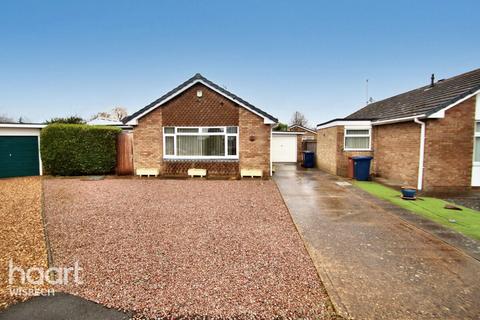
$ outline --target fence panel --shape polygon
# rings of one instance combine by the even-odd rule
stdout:
[[[133,168],[133,133],[123,132],[117,136],[117,162],[116,173],[119,175],[129,175],[133,174],[134,169]]]

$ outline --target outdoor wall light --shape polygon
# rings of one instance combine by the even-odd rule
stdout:
[[[197,90],[197,97],[200,98],[204,95],[203,94],[202,90]]]

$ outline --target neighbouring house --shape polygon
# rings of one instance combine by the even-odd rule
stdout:
[[[306,150],[315,152],[316,150],[315,146],[316,142],[317,132],[314,130],[303,126],[297,125],[292,125],[288,127],[288,131],[293,132],[299,132],[304,134],[297,136],[297,162],[301,162],[303,158],[302,151]],[[313,151],[312,149],[313,146]]]
[[[90,125],[99,126],[113,126],[121,128],[123,130],[128,130],[133,129],[129,126],[125,125],[122,121],[113,119],[103,118],[97,118],[87,122],[86,124]]]
[[[161,175],[186,175],[189,168],[206,169],[209,176],[239,176],[241,169],[261,170],[264,176],[271,176],[272,168],[270,153],[272,126],[277,123],[277,119],[264,111],[256,107],[199,74],[191,78],[145,107],[124,119],[125,124],[133,127],[133,156],[134,168],[137,173],[139,169],[157,169]]]
[[[336,119],[317,125],[317,167],[337,175],[347,176],[348,157],[358,155],[370,155],[374,157],[371,168],[374,175],[385,179],[397,185],[407,185],[416,186],[419,190],[439,192],[464,190],[474,186],[480,186],[480,68],[451,78],[434,81],[433,74],[431,84],[368,105],[342,119]]]

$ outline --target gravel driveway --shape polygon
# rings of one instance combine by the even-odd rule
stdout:
[[[330,318],[331,312],[329,300],[278,191],[273,181],[231,181],[110,179],[99,181],[82,181],[78,179],[50,179],[45,181],[45,209],[54,262],[57,266],[71,265],[77,260],[84,269],[82,285],[64,287],[65,291],[115,308],[137,312],[139,315],[151,317],[165,316],[259,318],[287,317]]]
[[[11,259],[14,266],[24,269],[35,267],[39,267],[44,269],[48,269],[47,254],[43,225],[41,213],[41,203],[42,185],[41,178],[37,177],[27,177],[21,178],[0,179],[0,277],[0,310],[15,302],[24,300],[29,297],[22,295],[12,295],[11,290],[21,289],[30,290],[28,289],[45,290],[49,287],[45,285],[21,284],[18,272],[15,280],[10,286],[9,281],[9,263]]]

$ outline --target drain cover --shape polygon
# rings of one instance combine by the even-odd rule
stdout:
[[[343,181],[334,182],[338,185],[341,186],[350,186],[351,184],[351,183]]]

